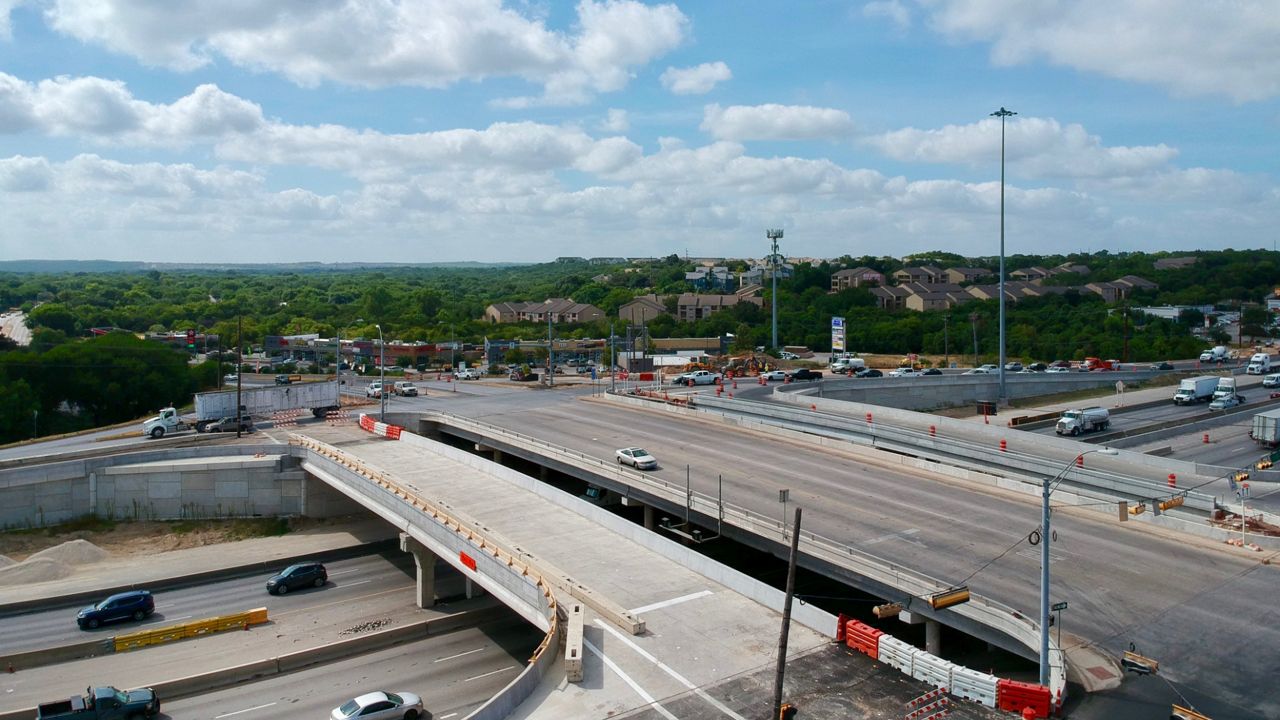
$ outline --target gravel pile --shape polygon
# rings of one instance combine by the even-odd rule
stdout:
[[[11,565],[0,569],[0,586],[8,586],[44,582],[61,579],[70,576],[74,570],[68,564],[47,558],[30,558],[24,562]]]
[[[110,553],[83,539],[72,540],[33,554],[27,558],[26,562],[39,559],[51,560],[69,565],[80,565],[100,562],[109,557]]]
[[[15,564],[17,562],[8,557],[0,554],[0,570],[11,565]]]

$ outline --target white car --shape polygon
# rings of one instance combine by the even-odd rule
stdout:
[[[785,381],[787,376],[787,372],[779,369],[780,370],[773,370],[761,373],[761,377],[768,381]]]
[[[480,373],[478,369],[474,368],[460,368],[455,371],[454,375],[457,380],[476,380],[480,379]]]
[[[643,448],[637,447],[630,447],[616,450],[615,454],[619,464],[627,464],[637,469],[652,469],[657,467],[657,462],[656,458]]]
[[[370,398],[381,398],[383,390],[383,386],[381,382],[371,382],[366,391],[366,396]]]
[[[988,369],[984,366],[985,367],[980,367],[971,369],[964,372],[963,375],[982,375],[995,374],[995,371]]]
[[[1233,407],[1244,403],[1244,398],[1237,394],[1229,394],[1214,399],[1209,405],[1209,409],[1214,410],[1221,410]]]
[[[788,351],[784,351],[779,354],[780,359],[785,360],[798,360],[799,356],[795,354]]]
[[[331,720],[353,720],[357,717],[361,720],[414,720],[431,717],[424,710],[421,698],[415,694],[406,692],[396,693],[378,691],[359,696],[345,703],[331,712]]]
[[[888,375],[890,377],[916,377],[920,376],[920,372],[912,368],[907,367],[903,367],[892,370]]]
[[[1067,373],[1071,372],[1070,368],[1058,366],[1050,366],[1043,372],[1048,373]]]

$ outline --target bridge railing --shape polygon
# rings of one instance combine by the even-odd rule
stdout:
[[[627,469],[615,463],[512,430],[473,419],[436,411],[428,411],[422,415],[431,420],[493,438],[500,438],[509,444],[540,453],[586,470],[607,469],[623,482],[674,502],[688,505],[690,512],[709,518],[718,518],[743,530],[767,537],[776,535],[783,544],[789,540],[786,523],[780,518],[765,515],[658,477]],[[801,547],[805,553],[873,580],[901,590],[913,599],[950,589],[949,584],[814,532],[801,530]],[[1000,632],[1038,652],[1040,639],[1038,624],[1003,603],[972,594],[969,602],[948,608],[953,612]],[[1051,638],[1050,657],[1050,688],[1053,693],[1065,692],[1066,682],[1065,662],[1060,648]]]
[[[557,602],[551,586],[537,571],[520,558],[487,539],[482,529],[474,527],[420,497],[417,493],[395,481],[389,474],[333,446],[300,434],[289,434],[290,444],[310,452],[368,482],[352,483],[350,489],[387,510],[405,524],[399,528],[435,550],[440,539],[429,533],[424,534],[417,521],[428,517],[434,526],[452,535],[453,545],[471,548],[475,554],[473,561],[490,571],[483,574],[471,567],[458,569],[470,576],[488,577],[500,582],[496,574],[505,571],[516,582],[531,586],[537,591],[542,617],[541,625],[547,632],[522,672],[490,700],[467,716],[468,720],[498,720],[506,717],[532,693],[555,660],[562,630]],[[458,558],[443,554],[445,560],[458,567]],[[341,482],[347,478],[335,477]]]

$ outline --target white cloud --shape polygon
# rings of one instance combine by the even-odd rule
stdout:
[[[48,24],[59,32],[159,66],[185,71],[205,66],[222,57],[241,67],[278,73],[305,87],[329,81],[361,87],[414,86],[443,89],[461,81],[514,76],[543,86],[543,97],[510,100],[511,105],[585,102],[593,93],[618,91],[629,82],[632,67],[642,66],[683,43],[690,23],[674,5],[646,5],[634,0],[580,0],[573,33],[552,32],[538,17],[528,17],[496,0],[274,0],[225,0],[177,4],[138,0],[54,0],[46,13]]]
[[[1177,155],[1177,151],[1165,145],[1126,147],[1105,147],[1097,136],[1088,134],[1079,124],[1060,125],[1055,119],[1017,118],[1006,123],[1006,157],[1009,164],[1024,175],[1038,177],[1101,178],[1142,175],[1164,170]],[[987,118],[976,123],[962,126],[950,125],[934,130],[907,128],[868,138],[866,142],[895,160],[936,163],[990,164],[1000,153],[1000,120]]]
[[[723,62],[718,61],[713,63],[706,63],[690,68],[678,68],[670,67],[661,75],[660,80],[664,88],[678,95],[705,94],[709,92],[719,83],[731,79],[732,74],[728,66]]]
[[[151,103],[135,99],[123,82],[93,77],[58,77],[33,84],[0,72],[0,132],[14,133],[32,130],[55,136],[76,136],[99,142],[120,141],[136,145],[183,145],[235,133],[252,132],[264,123],[261,110],[257,105],[222,91],[214,85],[201,85],[190,94],[169,105]]]
[[[1126,80],[1154,84],[1186,96],[1225,96],[1237,102],[1265,100],[1280,94],[1280,9],[1273,0],[1145,0],[1138,2],[1027,2],[1020,0],[916,0],[934,28],[951,38],[992,43],[992,60],[1001,65],[1024,64],[1041,58],[1055,64]]]
[[[831,139],[847,136],[853,129],[853,124],[847,112],[834,109],[803,106],[788,106],[773,104],[754,106],[731,106],[724,109],[716,103],[704,107],[704,118],[699,128],[718,139],[738,141],[749,140],[776,140]]]
[[[874,18],[879,17],[888,18],[900,30],[906,30],[911,24],[911,11],[899,0],[876,0],[863,5],[862,12],[864,16]]]
[[[608,110],[607,118],[599,125],[603,131],[616,133],[625,132],[629,129],[629,121],[627,112],[625,110],[613,108]]]

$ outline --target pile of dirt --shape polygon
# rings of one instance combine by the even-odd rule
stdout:
[[[16,564],[16,562],[10,558],[4,555],[0,555],[0,570],[11,565]]]
[[[34,560],[50,560],[62,563],[70,566],[97,563],[109,557],[110,553],[83,539],[74,539],[35,553],[28,557],[25,562],[29,563]]]
[[[28,559],[29,560],[0,569],[0,586],[7,586],[45,582],[65,578],[73,573],[73,569],[65,563],[47,558]]]

